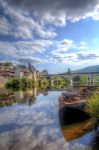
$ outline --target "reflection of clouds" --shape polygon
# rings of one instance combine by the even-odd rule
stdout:
[[[40,146],[42,150],[43,149],[49,149],[49,145],[51,147],[58,147],[55,145],[55,141],[56,142],[60,145],[58,141],[62,138],[61,133],[59,130],[58,113],[58,95],[59,97],[60,93],[54,93],[54,91],[52,95],[50,91],[47,97],[46,95],[46,97],[41,94],[37,97],[37,101],[30,107],[29,106],[25,104],[21,105],[16,105],[3,109],[2,114],[2,116],[0,113],[0,127],[4,126],[5,128],[6,126],[5,132],[1,132],[0,137],[0,148],[1,146],[3,150],[8,149],[8,147],[12,146],[12,149],[26,150],[33,149],[38,149]],[[10,129],[10,132],[8,126],[10,125],[11,127],[11,123],[14,128]],[[3,119],[2,117],[3,114]]]
[[[0,115],[0,149],[5,150],[9,149],[18,150],[16,149],[23,150],[41,150],[42,149],[47,150],[45,149],[52,150],[56,150],[65,149],[63,148],[62,148],[65,143],[60,130],[59,129],[58,110],[58,98],[60,94],[60,92],[49,92],[48,96],[46,96],[46,97],[41,94],[38,96],[36,102],[30,107],[27,105],[26,104],[22,105],[15,105],[8,107],[7,107],[3,109],[2,107],[2,112]],[[5,130],[5,132],[2,131],[2,128],[6,129]]]
[[[73,149],[86,150],[92,150],[88,147],[90,146],[86,146],[82,144],[77,143],[79,144],[75,144],[72,146],[72,150]]]

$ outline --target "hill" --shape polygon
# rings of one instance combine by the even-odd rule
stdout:
[[[93,65],[95,66],[90,66],[83,68],[79,70],[73,71],[73,72],[77,73],[81,73],[94,72],[99,72],[99,65]]]

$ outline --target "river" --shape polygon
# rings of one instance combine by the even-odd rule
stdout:
[[[97,148],[97,143],[95,140],[94,135],[94,131],[88,129],[90,126],[90,119],[86,119],[79,122],[77,122],[77,121],[72,124],[65,126],[61,126],[60,118],[59,113],[59,97],[64,90],[57,91],[55,90],[51,91],[51,90],[40,91],[39,89],[35,89],[27,91],[10,92],[5,89],[1,89],[0,92],[0,150],[71,150],[73,145],[73,147],[80,147],[85,150],[88,145],[92,150],[98,150],[99,150],[99,146],[98,149]],[[82,128],[85,127],[87,128]]]

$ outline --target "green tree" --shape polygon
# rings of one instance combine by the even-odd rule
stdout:
[[[71,74],[71,69],[69,68],[68,67],[67,74]]]
[[[95,79],[96,82],[99,82],[99,76],[96,76]]]
[[[78,75],[74,77],[73,80],[75,82],[80,82],[80,76]]]
[[[83,83],[87,82],[87,76],[85,75],[78,75],[74,77],[73,80],[74,82],[78,82]]]
[[[16,91],[20,89],[20,79],[15,78],[13,79],[8,81],[6,85],[7,88],[11,89],[16,90]]]
[[[83,83],[87,82],[88,77],[85,75],[80,75],[80,82]]]
[[[49,87],[49,83],[50,83],[48,79],[44,78],[43,78],[39,81],[39,85],[41,88],[45,88]]]
[[[20,78],[21,89],[25,89],[29,87],[28,79],[26,78],[22,78],[21,80]]]
[[[24,90],[25,90],[29,88],[32,88],[34,85],[34,81],[27,78],[17,79],[19,78],[15,78],[10,80],[9,80],[6,85],[6,86],[8,89],[17,90],[21,90],[19,89]]]

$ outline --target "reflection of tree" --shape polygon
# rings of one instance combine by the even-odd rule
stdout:
[[[29,106],[30,106],[35,102],[36,98],[35,96],[31,96],[29,99]]]
[[[32,91],[29,90],[27,91],[20,91],[16,93],[16,99],[18,103],[19,104],[23,104],[27,102],[28,102],[30,106],[35,100],[36,100],[34,94],[35,96],[35,92],[31,90]]]

